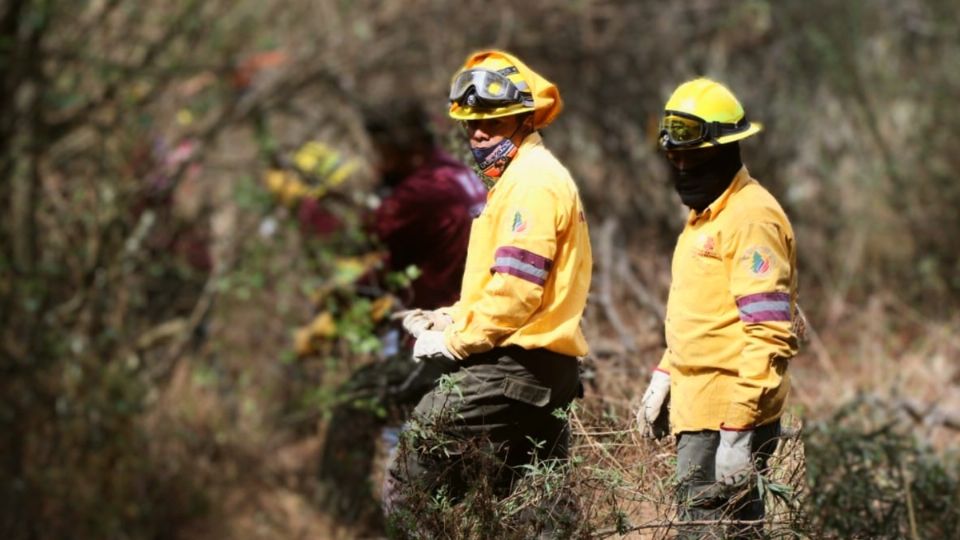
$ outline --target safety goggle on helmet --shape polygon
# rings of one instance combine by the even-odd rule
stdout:
[[[727,123],[714,121],[709,122],[695,115],[673,110],[666,110],[661,122],[659,140],[661,147],[666,150],[698,147],[708,144],[724,144],[735,139],[721,141],[725,136],[740,134],[750,130],[751,124],[745,116],[735,123]]]
[[[451,85],[449,99],[451,103],[455,102],[468,107],[499,107],[516,104],[532,108],[534,104],[533,97],[522,80],[516,84],[507,77],[519,71],[514,67],[509,67],[496,71],[479,68],[466,70],[457,75]]]
[[[748,121],[744,110],[739,101],[727,87],[715,81],[705,78],[699,78],[680,84],[667,101],[660,125],[659,144],[665,150],[685,150],[726,144],[746,138],[762,130],[762,124]]]

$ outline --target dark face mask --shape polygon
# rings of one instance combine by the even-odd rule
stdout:
[[[684,204],[699,213],[703,211],[721,195],[731,183],[736,174],[742,166],[739,144],[736,142],[713,148],[678,151],[690,154],[681,171],[674,163],[670,162],[671,177],[674,187]],[[704,152],[698,156],[696,152]]]

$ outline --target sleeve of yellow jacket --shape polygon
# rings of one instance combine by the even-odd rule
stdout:
[[[566,218],[557,195],[547,183],[530,178],[513,187],[502,204],[498,204],[491,215],[494,240],[490,245],[494,247],[490,279],[484,288],[481,298],[470,305],[458,304],[458,318],[465,320],[461,331],[448,333],[447,344],[451,350],[462,356],[484,352],[496,346],[523,325],[540,306],[543,298],[543,287],[550,275],[557,246],[557,232]]]
[[[760,411],[766,401],[781,399],[786,390],[783,380],[787,361],[796,353],[796,342],[791,330],[791,316],[795,299],[795,278],[792,240],[780,224],[765,222],[744,223],[734,232],[725,258],[729,263],[730,289],[735,299],[744,334],[744,344],[737,364],[738,374],[722,426],[729,429],[750,429],[756,426]]]

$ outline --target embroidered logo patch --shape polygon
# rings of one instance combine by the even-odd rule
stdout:
[[[775,259],[772,252],[768,247],[762,246],[750,247],[740,259],[748,269],[750,273],[757,277],[762,277],[767,275],[775,266]]]
[[[528,223],[525,217],[521,211],[517,210],[514,214],[511,226],[511,232],[516,233],[522,233],[527,229]]]
[[[697,255],[706,257],[719,258],[719,254],[717,252],[716,243],[714,237],[706,234],[701,234],[697,239],[695,251]]]

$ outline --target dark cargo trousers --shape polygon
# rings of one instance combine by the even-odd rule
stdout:
[[[759,520],[764,517],[764,504],[761,498],[755,477],[750,477],[747,484],[731,487],[719,485],[715,480],[715,457],[720,441],[719,431],[706,430],[697,432],[683,432],[678,435],[677,448],[677,476],[679,484],[680,521]],[[762,538],[762,525],[729,525],[725,531],[720,525],[686,526],[681,525],[679,538],[688,539],[737,538]],[[769,458],[775,450],[780,436],[780,420],[756,428],[751,447],[755,470],[761,473],[766,471]]]
[[[541,349],[527,350],[517,347],[506,347],[471,356],[459,362],[460,369],[441,382],[422,398],[401,434],[401,442],[391,457],[384,488],[384,509],[387,515],[396,518],[411,508],[411,495],[431,495],[441,490],[453,502],[460,500],[473,481],[489,481],[498,497],[507,495],[520,474],[520,466],[536,459],[566,458],[569,444],[569,426],[565,416],[553,414],[558,409],[564,409],[581,393],[577,359]]]

